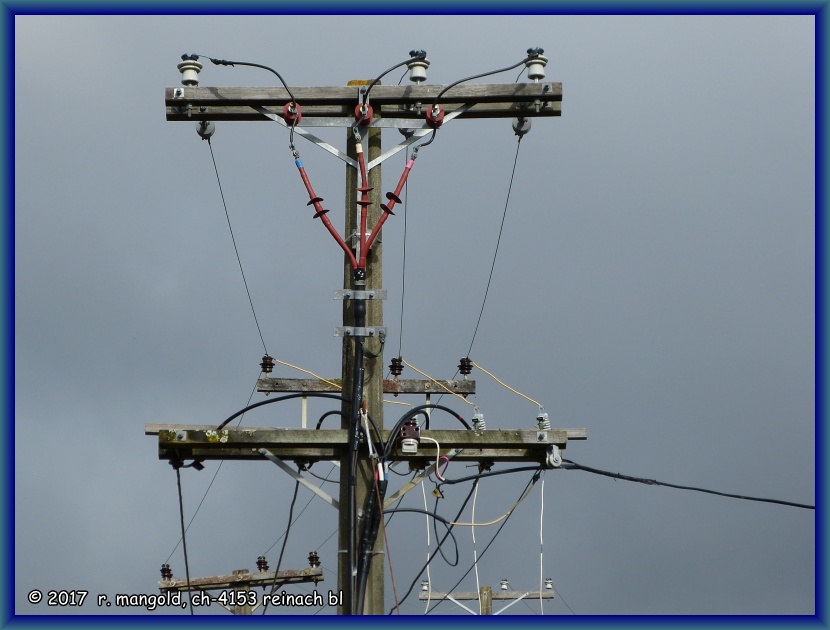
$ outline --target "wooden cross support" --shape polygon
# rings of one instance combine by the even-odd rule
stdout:
[[[312,462],[322,460],[338,460],[346,450],[348,442],[348,430],[341,429],[238,428],[216,430],[214,426],[147,424],[145,428],[145,435],[158,435],[159,460],[266,460],[258,451],[264,447],[281,459],[303,462]],[[453,450],[461,449],[454,457],[455,461],[532,462],[544,464],[550,445],[564,450],[569,440],[587,440],[587,429],[552,429],[547,431],[531,430],[423,430],[420,435],[439,441],[441,454],[445,455]],[[437,451],[432,442],[424,441],[416,454],[402,453],[399,449],[393,450],[392,461],[412,461],[413,467],[420,468],[436,459]],[[380,430],[385,442],[390,438],[390,430]]]
[[[269,587],[275,584],[282,585],[292,583],[320,582],[324,580],[323,571],[321,567],[281,570],[277,573],[271,571],[252,573],[245,571],[238,571],[230,575],[199,578],[194,578],[189,581],[184,579],[159,580],[159,590],[163,592],[171,591],[222,590],[233,589],[245,587]]]
[[[438,394],[453,393],[465,396],[476,393],[474,380],[439,380],[435,381],[414,379],[384,379],[383,384],[383,394]],[[257,391],[266,393],[281,392],[324,392],[339,393],[342,389],[342,379],[329,379],[325,380],[310,379],[265,378],[257,381]]]
[[[177,87],[164,90],[167,121],[269,121],[267,113],[282,115],[284,106],[292,101],[285,87],[262,88],[246,87]],[[448,115],[462,107],[464,111],[458,114],[458,118],[504,118],[554,116],[561,116],[562,83],[539,82],[531,83],[459,85],[450,89],[438,102]],[[425,124],[425,114],[445,85],[376,86],[369,93],[369,102],[378,118],[371,126],[383,126],[382,119],[405,119],[411,121],[413,129]],[[292,87],[291,91],[302,112],[301,126],[333,126],[320,119],[351,118],[354,123],[355,106],[360,102],[359,88],[354,86],[341,87]]]

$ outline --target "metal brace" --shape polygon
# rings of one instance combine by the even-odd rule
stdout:
[[[382,339],[384,339],[387,333],[387,327],[347,327],[335,327],[335,331],[334,336],[351,337],[376,337]]]
[[[363,290],[337,289],[334,294],[334,299],[339,300],[351,299],[360,300],[383,300],[387,299],[387,290],[383,289]]]
[[[298,482],[302,484],[329,504],[336,509],[339,509],[339,502],[326,493],[313,483],[308,480],[298,472],[292,469],[279,458],[270,451],[262,447],[258,452],[278,466]]]

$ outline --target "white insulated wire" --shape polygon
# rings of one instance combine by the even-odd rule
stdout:
[[[479,603],[479,614],[482,614],[481,591],[480,592],[479,572],[477,562],[477,553],[475,533],[475,513],[478,489],[478,478],[474,482],[474,492],[472,508],[471,524],[472,524],[471,528],[474,557],[474,563],[476,583],[476,592],[478,593]]]
[[[430,570],[430,526],[426,493],[425,488],[425,484],[421,483],[425,509],[425,516],[427,535],[427,563],[426,568],[427,572],[428,594],[424,614],[426,614],[429,608],[431,596],[432,586]]]

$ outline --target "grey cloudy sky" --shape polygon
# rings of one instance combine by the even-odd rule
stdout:
[[[290,86],[331,86],[373,77],[419,48],[429,52],[429,83],[443,84],[518,62],[528,47],[541,46],[550,59],[546,79],[563,83],[562,118],[538,119],[523,140],[492,285],[471,358],[546,407],[556,428],[588,428],[589,440],[570,444],[565,456],[587,466],[678,484],[811,504],[815,502],[814,275],[814,19],[810,16],[54,16],[18,16],[15,20],[15,608],[16,614],[137,613],[94,606],[97,594],[155,593],[160,569],[180,539],[176,478],[143,428],[149,422],[215,424],[247,404],[263,351],[239,271],[209,151],[191,123],[165,122],[163,89],[180,85],[176,65],[185,51],[277,67]],[[546,472],[541,546],[542,489],[537,485],[478,564],[482,585],[508,578],[515,589],[538,589],[541,563],[561,597],[545,605],[544,614],[813,614],[815,606],[815,512],[617,481],[578,471]],[[469,346],[490,269],[517,144],[509,120],[448,123],[420,156],[408,184],[403,358],[437,378],[450,378]],[[271,123],[219,123],[212,143],[240,255],[265,341],[272,356],[333,377],[340,371],[340,304],[331,298],[342,282],[342,254],[308,210],[283,128]],[[253,565],[284,533],[293,482],[270,463],[224,463],[187,535],[191,576],[217,575]],[[315,499],[292,528],[283,567],[303,568],[309,550],[319,550],[329,589],[336,585],[336,514]],[[398,211],[383,232],[387,358],[398,354],[404,216]],[[397,589],[405,590],[426,555],[425,519],[398,515],[387,530]],[[532,428],[537,408],[477,372],[478,402],[490,428]],[[342,228],[343,164],[304,142],[298,145],[314,185]],[[495,519],[514,503],[530,473],[481,482],[476,519]],[[449,590],[473,562],[471,532],[458,528],[459,566],[436,560],[430,574],[435,590]],[[200,85],[271,86],[274,76],[251,69],[205,66]],[[31,589],[84,589],[91,595],[83,609],[52,609],[26,602]],[[204,471],[183,470],[184,506],[189,520],[219,466],[209,461]],[[245,425],[299,427],[299,406],[286,403],[245,415]],[[395,187],[403,155],[384,164],[384,192]],[[453,488],[438,513],[452,517],[467,489]],[[514,605],[511,614],[539,614],[539,601]],[[400,608],[405,615],[424,612],[414,593]],[[176,577],[185,576],[180,547],[169,560]],[[476,528],[479,553],[494,531]],[[475,590],[473,572],[455,590]],[[512,83],[518,70],[486,80]],[[399,416],[400,407],[386,408],[387,424]],[[467,614],[446,603],[436,613]],[[296,512],[312,497],[301,488]],[[343,147],[340,130],[325,138]],[[466,405],[444,400],[468,417]],[[267,553],[273,568],[280,544]],[[387,579],[387,610],[395,602]],[[447,475],[469,473],[456,463]],[[401,136],[383,134],[388,147]]]

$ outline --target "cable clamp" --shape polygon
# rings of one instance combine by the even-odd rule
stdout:
[[[387,332],[387,327],[350,327],[344,326],[342,327],[335,327],[335,331],[334,336],[347,337],[376,337],[381,339],[385,339]]]
[[[350,299],[355,300],[387,300],[387,290],[385,289],[361,290],[339,289],[334,291],[334,300],[346,300]]]

